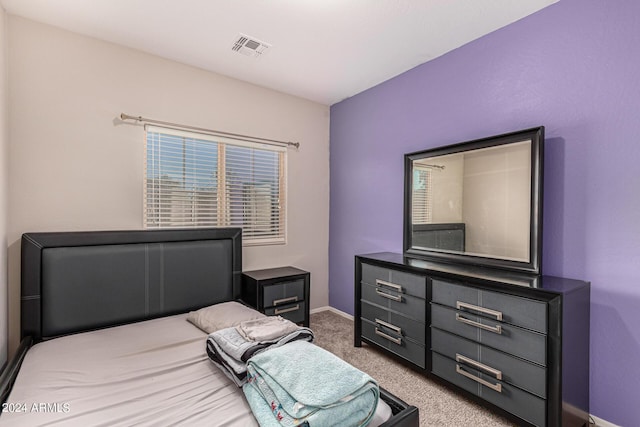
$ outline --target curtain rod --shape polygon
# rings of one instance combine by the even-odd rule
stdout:
[[[247,139],[257,142],[273,145],[279,145],[294,146],[297,150],[301,144],[298,142],[294,142],[282,141],[264,138],[232,133],[203,128],[157,120],[145,118],[141,116],[132,116],[121,112],[120,117],[121,120],[132,120],[153,124],[162,125],[170,127],[200,132],[214,135]]]

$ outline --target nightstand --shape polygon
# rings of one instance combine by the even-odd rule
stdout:
[[[294,267],[287,266],[260,270],[242,272],[242,300],[257,310],[267,315],[279,315],[291,321],[309,327],[309,303],[310,273]]]

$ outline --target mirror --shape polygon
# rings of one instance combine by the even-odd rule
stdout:
[[[407,256],[465,263],[536,273],[540,273],[541,249],[543,127],[539,127],[522,131],[446,146],[405,155],[405,190],[404,249]]]

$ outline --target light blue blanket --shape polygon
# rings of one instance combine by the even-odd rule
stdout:
[[[258,422],[263,426],[293,427],[306,423],[310,426],[366,426],[374,415],[378,401],[379,391],[377,383],[368,375],[327,351],[308,342],[297,341],[278,348],[268,350],[251,358],[248,363],[248,382],[243,386],[243,390]]]

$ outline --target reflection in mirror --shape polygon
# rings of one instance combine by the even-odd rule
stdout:
[[[463,255],[462,262],[472,257],[478,264],[492,264],[478,259],[494,259],[507,261],[502,266],[521,263],[526,265],[517,268],[537,272],[539,265],[540,196],[542,139],[542,127],[530,130],[442,148],[406,155],[406,184],[405,250],[410,254],[446,254]]]
[[[531,140],[518,143],[417,160],[413,165],[412,215],[413,233],[413,246],[431,249],[462,251],[472,255],[485,255],[527,262],[529,258],[530,184],[531,168],[530,158]]]

